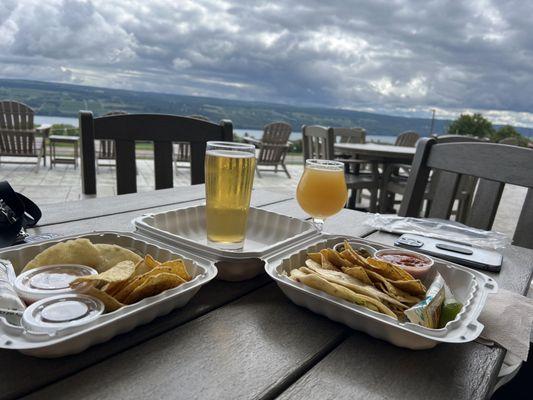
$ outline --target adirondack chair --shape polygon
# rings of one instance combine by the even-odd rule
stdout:
[[[115,166],[116,164],[116,155],[115,140],[110,140],[102,139],[99,143],[99,149],[96,155],[97,161],[96,163],[98,171],[98,165]],[[113,111],[108,113],[103,116],[124,115],[128,113],[124,111]],[[113,161],[113,164],[109,163],[101,164],[101,160]]]
[[[27,164],[34,164],[38,167],[41,159],[43,160],[43,164],[46,165],[46,151],[45,140],[49,133],[51,125],[43,125],[38,128],[34,128],[34,111],[29,107],[22,103],[14,101],[0,101],[0,155],[0,162],[8,163]],[[6,161],[1,159],[6,156],[11,157],[17,157],[36,158],[36,162],[31,161],[11,160]],[[41,137],[36,136],[37,133],[41,133]]]
[[[190,143],[186,142],[174,142],[174,160],[176,171],[177,173],[178,168],[189,168],[190,166],[191,154]],[[209,122],[209,118],[201,115],[189,115],[188,118],[192,118],[197,119],[204,121]],[[190,163],[187,165],[183,165],[179,163],[185,163],[183,162]]]
[[[397,137],[394,145],[399,146],[414,147],[420,136],[417,132],[411,131],[405,131],[407,132],[400,133]]]
[[[256,171],[258,176],[261,177],[260,172],[260,166],[272,166],[274,167],[273,171],[277,174],[280,164],[289,179],[292,178],[285,164],[285,158],[290,146],[289,137],[292,131],[292,128],[289,124],[281,122],[275,122],[265,126],[263,136],[261,140],[250,137],[244,137],[245,142],[254,144],[259,150],[256,163]]]

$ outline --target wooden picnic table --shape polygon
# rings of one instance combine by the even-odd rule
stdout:
[[[12,351],[0,350],[0,399],[13,398],[27,395],[29,399],[142,399],[146,398],[243,399],[269,399],[278,397],[296,399],[354,398],[425,399],[429,398],[480,399],[486,398],[495,382],[504,354],[500,347],[489,347],[475,342],[461,345],[440,345],[431,350],[415,351],[399,348],[314,314],[290,302],[267,276],[263,275],[248,281],[230,283],[215,280],[206,285],[185,307],[76,355],[55,359],[37,359]],[[43,207],[43,218],[37,233],[75,234],[95,230],[131,230],[130,219],[143,213],[168,210],[202,203],[205,189],[200,185],[153,192],[87,200]],[[494,277],[502,287],[522,293],[527,291],[533,268],[533,251],[510,246],[505,252],[502,272]],[[330,232],[365,237],[383,243],[391,244],[395,235],[376,233],[364,223],[368,215],[357,211],[344,210],[326,222],[325,229]],[[306,218],[292,196],[257,189],[253,194],[252,202],[255,206],[299,218]]]

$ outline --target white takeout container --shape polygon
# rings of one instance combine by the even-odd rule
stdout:
[[[397,346],[412,349],[429,349],[440,343],[463,343],[475,340],[480,334],[484,327],[477,319],[483,308],[488,294],[497,292],[497,285],[495,281],[483,273],[442,260],[436,259],[433,267],[441,274],[457,299],[464,304],[461,312],[442,329],[430,329],[409,322],[401,323],[388,316],[338,298],[300,283],[290,280],[287,275],[293,269],[304,265],[308,252],[317,252],[325,248],[330,248],[346,239],[368,244],[378,250],[388,247],[363,239],[323,234],[285,250],[275,257],[268,259],[265,267],[266,271],[277,283],[281,289],[293,302],[314,312],[380,339],[387,341]]]
[[[264,264],[263,260],[294,244],[316,235],[317,232],[313,225],[309,222],[254,207],[250,207],[249,211],[246,236],[243,249],[238,250],[218,249],[207,243],[207,239],[205,219],[205,205],[200,205],[152,214],[148,214],[135,218],[132,222],[140,234],[150,237],[169,245],[185,248],[189,251],[198,252],[205,258],[215,261],[218,271],[217,278],[230,281],[240,281],[252,278],[264,272]]]
[[[69,236],[32,244],[16,246],[0,251],[0,259],[8,260],[12,263],[16,273],[20,273],[25,264],[42,251],[54,244],[76,238],[86,238],[95,243],[115,244],[129,249],[141,255],[150,254],[158,261],[165,261],[177,258],[182,258],[190,275],[193,279],[175,288],[167,290],[157,295],[146,298],[136,303],[125,306],[113,312],[100,315],[91,322],[74,330],[70,329],[60,330],[50,333],[33,331],[9,324],[0,316],[0,348],[18,350],[26,354],[39,357],[58,357],[80,352],[91,346],[108,340],[119,334],[129,331],[140,325],[148,323],[157,317],[164,315],[176,308],[183,307],[196,293],[201,287],[216,276],[217,270],[211,261],[183,249],[171,249],[156,241],[134,233],[106,231]]]

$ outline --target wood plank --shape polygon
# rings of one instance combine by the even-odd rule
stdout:
[[[71,202],[50,204],[40,206],[44,215],[38,225],[41,227],[48,225],[68,222],[138,210],[148,210],[155,207],[169,205],[178,205],[184,202],[203,199],[205,196],[205,188],[202,184],[193,186],[183,187],[109,197],[104,197]],[[252,194],[252,201],[257,198],[265,198],[268,202],[273,203],[294,197],[293,196],[281,193],[272,192],[261,189],[255,189]]]
[[[500,347],[488,347],[475,342],[458,345],[440,345],[433,349],[424,351],[414,351],[398,348],[359,332],[352,331],[350,337],[283,393],[280,399],[353,399],[355,393],[358,398],[373,399],[452,399],[484,399],[488,397],[494,384],[505,353]],[[524,294],[528,291],[533,269],[533,250],[511,246],[504,251],[504,263],[501,274],[489,274],[499,283],[500,287]],[[397,235],[378,232],[366,238],[392,246]]]
[[[156,141],[154,144],[154,160],[155,182],[155,188],[160,189],[173,188],[173,183],[174,170],[173,163],[173,145],[171,141],[166,142]]]
[[[451,213],[460,178],[458,174],[442,171],[438,176],[438,181],[435,182],[436,186],[435,194],[432,198],[431,205],[429,212],[429,217],[434,218],[449,219]],[[434,182],[430,183],[434,184]]]
[[[132,398],[174,398],[178,393],[180,398],[213,398],[224,399],[247,398],[270,398],[277,393],[277,388],[293,380],[295,374],[311,365],[345,338],[347,328],[298,307],[290,302],[273,283],[198,319],[197,319],[62,380],[30,395],[28,399],[54,398],[99,399]]]
[[[491,229],[493,224],[504,188],[504,184],[499,182],[480,179],[466,224],[475,228],[489,230]]]
[[[531,228],[533,225],[533,189],[529,189],[527,193],[526,198],[524,201],[519,219],[515,232],[513,239],[513,243],[517,245],[529,248],[533,248],[533,233]]]
[[[135,141],[130,140],[119,139],[115,141],[116,151],[116,167],[117,189],[117,193],[118,195],[138,192],[137,191],[136,161],[135,146]]]

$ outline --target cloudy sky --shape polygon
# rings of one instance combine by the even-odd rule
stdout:
[[[338,107],[405,115],[428,116],[434,107],[440,117],[449,117],[466,110],[480,110],[497,121],[533,126],[533,23],[533,2],[477,0],[460,1],[430,0],[361,1],[349,0],[264,1],[244,0],[0,0],[0,77],[31,79],[109,87],[303,105]]]

